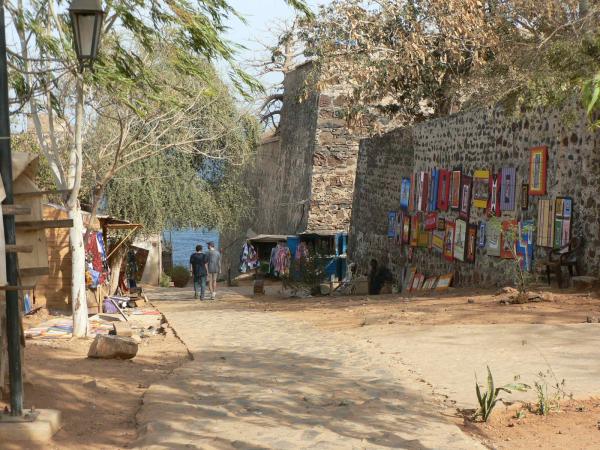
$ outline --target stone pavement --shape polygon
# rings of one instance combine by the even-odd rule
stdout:
[[[151,296],[152,301],[165,315],[170,324],[195,358],[176,371],[164,382],[151,386],[144,398],[143,406],[137,416],[140,435],[134,446],[147,449],[199,448],[204,449],[365,449],[387,448],[420,449],[482,449],[481,445],[465,435],[440,414],[440,406],[406,369],[382,364],[381,358],[365,340],[353,340],[266,312],[252,312],[227,308],[220,309],[211,304],[169,300],[155,301],[157,296]],[[170,291],[171,299],[181,293]]]

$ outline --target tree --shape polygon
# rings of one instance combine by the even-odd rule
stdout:
[[[348,117],[359,121],[368,106],[375,106],[406,124],[448,114],[470,106],[500,102],[512,107],[550,105],[562,102],[580,89],[582,80],[595,73],[598,66],[598,2],[527,0],[464,0],[458,1],[436,0],[335,0],[320,10],[316,20],[305,24],[303,34],[310,52],[316,59],[320,85],[342,84],[350,87]]]
[[[83,137],[87,131],[83,129],[94,108],[86,108],[84,85],[88,87],[87,98],[92,99],[104,96],[128,106],[143,116],[146,101],[153,102],[165,91],[154,84],[153,72],[147,68],[142,52],[149,54],[159,45],[168,45],[173,51],[172,67],[179,73],[202,79],[204,65],[198,66],[198,60],[209,61],[219,58],[229,63],[231,80],[236,89],[255,91],[261,87],[234,63],[235,47],[223,38],[226,18],[237,14],[225,0],[191,2],[184,0],[161,2],[150,0],[120,0],[107,2],[101,52],[94,72],[80,74],[72,46],[68,16],[59,0],[7,0],[5,6],[12,19],[16,40],[9,50],[10,81],[15,95],[14,112],[28,111],[32,118],[41,151],[45,157],[57,187],[68,192],[63,200],[74,223],[69,233],[72,258],[72,275],[73,335],[79,337],[87,335],[87,310],[85,294],[83,228],[79,198],[83,175]],[[307,7],[300,0],[286,0],[289,4],[308,13]]]

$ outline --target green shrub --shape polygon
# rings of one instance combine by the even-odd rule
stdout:
[[[479,408],[475,414],[475,418],[480,417],[486,423],[497,402],[502,400],[497,396],[502,390],[510,394],[513,390],[518,391],[527,391],[531,386],[517,382],[518,377],[515,377],[515,383],[510,384],[495,388],[493,378],[488,365],[487,370],[488,374],[487,381],[487,391],[482,392],[476,378],[476,393],[479,405]]]
[[[172,281],[170,276],[163,272],[160,277],[159,284],[160,287],[170,287],[171,281]]]
[[[190,280],[191,276],[188,268],[181,265],[177,265],[172,268],[170,276],[175,286],[181,288],[186,287]]]

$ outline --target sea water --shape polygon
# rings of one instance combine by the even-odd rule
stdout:
[[[196,245],[201,244],[206,251],[208,242],[214,242],[216,247],[219,248],[219,231],[202,229],[196,230],[190,228],[185,230],[164,231],[164,239],[167,243],[171,239],[173,250],[173,264],[188,266],[190,255],[195,252]]]

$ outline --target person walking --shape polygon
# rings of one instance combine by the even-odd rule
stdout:
[[[209,250],[207,257],[208,267],[208,274],[209,290],[211,294],[211,299],[215,300],[216,296],[217,282],[218,277],[221,272],[221,254],[217,251],[213,242],[209,242],[208,246]]]
[[[194,284],[194,298],[196,299],[205,300],[205,294],[207,277],[208,261],[207,255],[202,251],[203,249],[202,245],[196,245],[196,252],[190,256],[190,272],[193,278]]]

